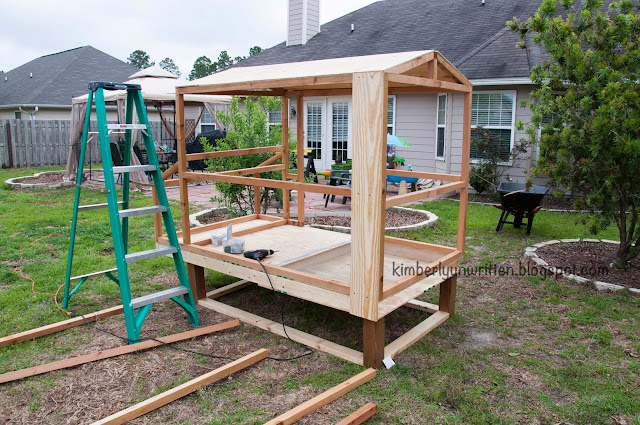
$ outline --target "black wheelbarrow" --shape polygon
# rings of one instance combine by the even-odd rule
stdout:
[[[502,211],[496,231],[500,231],[504,224],[513,224],[515,228],[520,228],[524,219],[527,219],[527,226],[526,233],[530,234],[534,217],[537,212],[541,209],[540,205],[549,188],[535,185],[531,185],[528,190],[523,183],[501,182],[498,188],[501,205],[493,205]],[[513,221],[507,221],[510,215],[513,216]]]

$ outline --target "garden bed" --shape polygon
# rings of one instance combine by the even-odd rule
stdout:
[[[537,263],[553,272],[562,274],[567,278],[583,282],[594,281],[599,289],[611,289],[615,290],[629,288],[635,292],[640,292],[640,256],[633,259],[627,269],[617,269],[613,265],[619,242],[603,240],[589,240],[568,239],[543,242],[526,249],[528,254]]]
[[[50,189],[74,186],[76,182],[68,181],[64,181],[63,178],[64,171],[49,171],[47,172],[37,173],[31,176],[17,177],[6,180],[5,183],[13,189],[15,190],[26,189]]]

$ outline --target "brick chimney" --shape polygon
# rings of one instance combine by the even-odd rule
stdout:
[[[319,8],[319,4],[320,0],[288,0],[288,17],[287,46],[298,45],[304,45],[310,39],[320,31]]]

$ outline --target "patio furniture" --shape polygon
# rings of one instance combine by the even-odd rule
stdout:
[[[405,181],[406,183],[411,185],[411,192],[415,192],[417,189],[416,185],[419,179],[418,178],[414,178],[398,176],[394,176],[388,175],[387,177],[386,175],[386,180],[387,184],[390,183],[400,183],[401,181]]]
[[[330,173],[328,185],[333,186],[343,186],[351,187],[351,175],[349,171],[334,170]],[[335,202],[335,195],[324,194],[324,198],[326,199],[325,204],[325,209],[328,205],[329,199],[331,199],[331,202]],[[343,195],[342,204],[346,204],[346,200],[351,198]]]
[[[548,189],[541,186],[532,185],[527,189],[525,184],[521,183],[505,182],[501,182],[498,188],[501,204],[493,206],[502,211],[496,231],[500,231],[504,224],[513,224],[515,228],[520,228],[524,219],[527,218],[527,225],[526,234],[530,234],[534,217],[537,212],[541,209],[540,204]],[[509,215],[513,215],[513,221],[507,221]]]

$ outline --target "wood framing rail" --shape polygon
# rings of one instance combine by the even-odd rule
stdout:
[[[387,208],[393,207],[420,200],[425,198],[437,196],[446,193],[461,189],[467,186],[466,180],[461,182],[450,183],[433,188],[418,191],[392,197],[386,199],[386,204]]]
[[[390,84],[395,83],[405,84],[409,86],[421,86],[440,89],[444,92],[453,92],[466,93],[471,92],[471,87],[463,84],[459,84],[445,81],[438,80],[431,78],[425,78],[413,76],[389,73],[388,78]]]
[[[390,356],[392,358],[412,345],[434,329],[449,318],[449,313],[440,311],[438,311],[409,331],[386,346],[384,350],[384,357]]]
[[[265,425],[288,425],[293,423],[337,399],[343,395],[366,383],[376,377],[377,370],[370,368],[363,372],[324,392],[291,410],[265,423]]]
[[[363,423],[370,418],[374,416],[377,412],[377,404],[370,402],[365,405],[353,413],[336,424],[337,425],[359,425]]]
[[[85,315],[83,317],[78,317],[40,327],[0,338],[0,348],[16,343],[34,339],[43,336],[58,332],[67,329],[85,324],[85,321],[92,322],[122,313],[123,308],[121,305]]]
[[[252,174],[256,174],[269,172],[283,170],[285,169],[283,164],[278,164],[274,165],[269,165],[261,166],[250,168],[233,170],[217,172],[217,174],[222,175],[236,176],[240,176]]]
[[[67,368],[125,354],[136,352],[163,345],[182,341],[215,332],[238,326],[239,320],[232,320],[226,322],[210,326],[198,328],[185,332],[165,337],[157,338],[157,340],[148,340],[133,344],[97,352],[70,358],[63,360],[7,373],[0,375],[0,383],[4,383],[53,371]]]
[[[92,425],[110,425],[121,424],[145,414],[196,391],[203,386],[209,385],[258,362],[266,358],[268,353],[266,349],[261,349],[239,359],[203,375],[193,379],[181,385],[114,414],[96,422]]]
[[[404,170],[388,169],[385,171],[387,176],[393,176],[414,178],[423,179],[432,179],[446,181],[462,181],[461,175],[428,172],[414,171]]]
[[[242,149],[237,149],[220,151],[206,152],[200,153],[186,154],[185,156],[187,161],[198,160],[227,157],[233,156],[237,156],[260,153],[275,152],[281,152],[281,146],[267,146],[265,147],[258,147]]]

